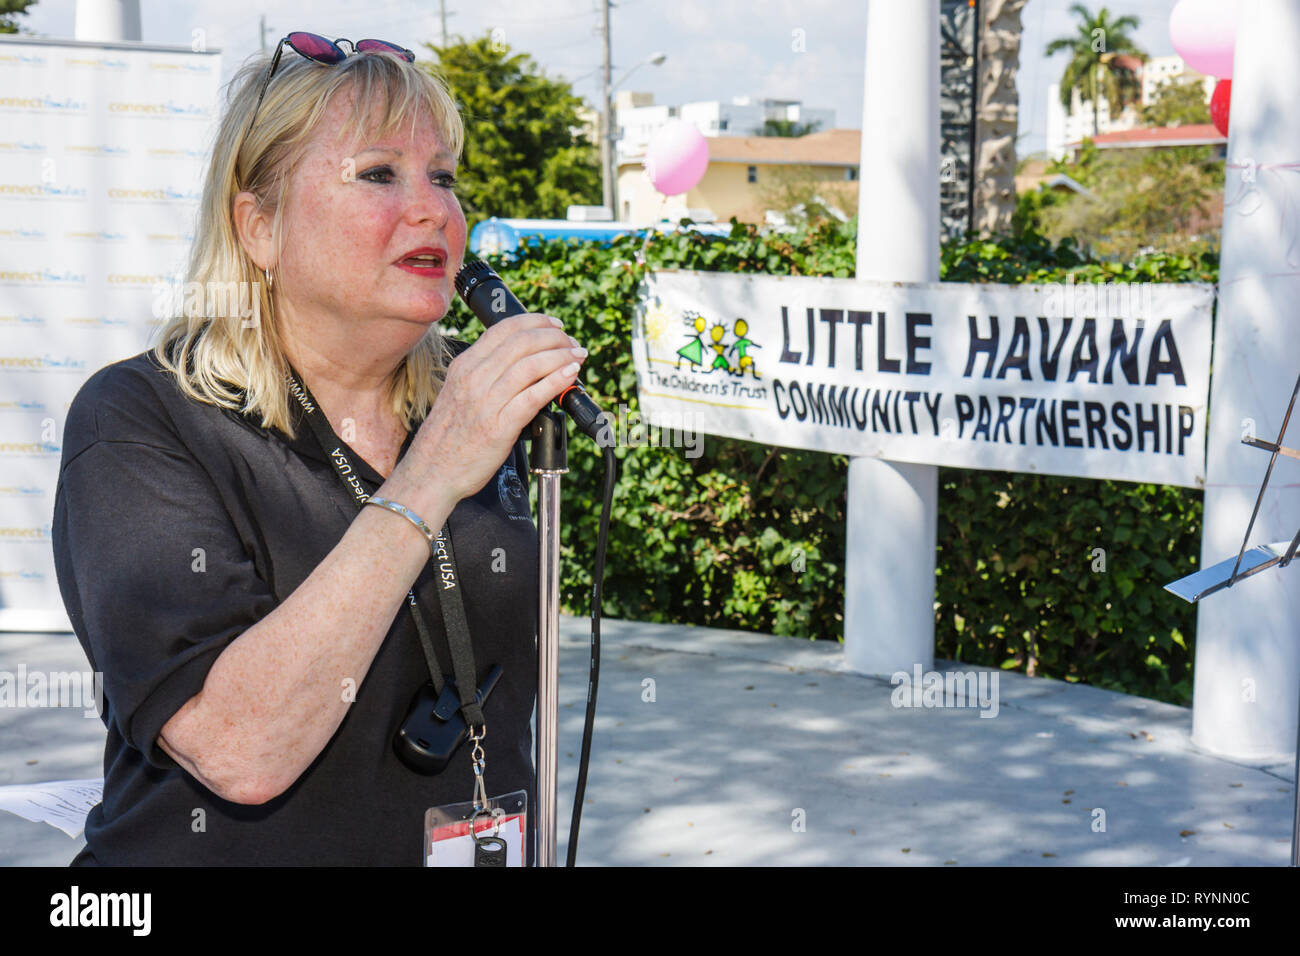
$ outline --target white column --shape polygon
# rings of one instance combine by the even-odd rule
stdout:
[[[142,40],[139,0],[77,0],[75,15],[75,39],[83,41],[116,42]]]
[[[857,267],[857,278],[923,282],[939,280],[939,0],[872,0],[868,3],[861,155]],[[933,667],[937,468],[857,456],[849,467],[845,580],[845,666],[861,673],[888,675],[919,663],[927,670]]]
[[[1207,481],[1201,567],[1208,566],[1238,552],[1267,465],[1268,453],[1240,444],[1246,419],[1254,419],[1256,436],[1275,441],[1300,365],[1300,275],[1300,246],[1300,174],[1291,170],[1257,171],[1257,194],[1225,208],[1209,420]],[[1300,673],[1300,564],[1268,570],[1200,601],[1195,648],[1193,743],[1212,751],[1247,760],[1294,754]],[[1255,0],[1241,8],[1235,51],[1228,162],[1300,163],[1300,118],[1295,103],[1300,84],[1300,5],[1290,0]],[[1280,457],[1251,536],[1251,545],[1292,538],[1300,523],[1300,461]],[[1227,168],[1225,193],[1230,202],[1244,187],[1242,169]],[[1293,418],[1286,444],[1300,446],[1300,422]]]

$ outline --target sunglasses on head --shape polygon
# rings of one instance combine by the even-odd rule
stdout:
[[[277,44],[275,54],[262,84],[254,111],[245,133],[245,139],[253,126],[271,79],[278,66],[285,43],[302,56],[326,65],[334,65],[341,62],[350,55],[338,44],[345,43],[351,46],[354,54],[375,53],[386,53],[398,56],[413,63],[416,55],[410,50],[389,42],[375,39],[366,39],[356,42],[343,38],[332,41],[325,37],[308,32],[297,31],[289,34]]]

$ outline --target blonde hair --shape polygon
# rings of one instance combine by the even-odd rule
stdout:
[[[463,123],[444,81],[424,68],[389,54],[355,54],[334,65],[322,65],[286,49],[256,115],[255,126],[244,136],[272,57],[260,56],[246,61],[227,88],[227,105],[216,132],[199,208],[197,228],[186,272],[186,288],[255,289],[256,328],[246,328],[239,308],[222,308],[215,318],[208,309],[182,309],[165,324],[152,353],[191,399],[260,416],[262,425],[295,437],[290,411],[289,364],[283,351],[279,316],[273,292],[240,242],[233,221],[234,199],[242,190],[255,194],[262,209],[273,212],[273,232],[278,250],[283,244],[282,198],[306,146],[335,95],[352,92],[354,105],[343,129],[359,134],[373,127],[384,137],[409,118],[412,130],[420,117],[431,117],[452,157],[460,158],[464,139]],[[449,354],[436,321],[395,370],[389,393],[393,409],[408,429],[428,412],[444,380]]]

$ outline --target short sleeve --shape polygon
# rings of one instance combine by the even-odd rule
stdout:
[[[229,643],[275,608],[274,592],[259,575],[210,476],[181,441],[152,386],[120,374],[107,384],[100,373],[77,395],[69,414],[52,527],[56,575],[69,617],[94,669],[102,674],[107,722],[152,764],[168,770],[178,765],[155,744],[160,729],[201,688],[214,661]]]

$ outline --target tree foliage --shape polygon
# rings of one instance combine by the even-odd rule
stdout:
[[[14,34],[19,32],[21,25],[17,18],[28,14],[28,9],[35,4],[38,0],[0,0],[0,33],[7,34]]]
[[[1209,108],[1201,81],[1183,82],[1170,81],[1158,86],[1154,101],[1143,109],[1141,118],[1144,125],[1154,127],[1206,124],[1212,122]]]
[[[786,119],[766,118],[758,134],[762,136],[785,137],[800,137],[816,131],[820,125],[820,121],[814,121],[806,123]]]
[[[1022,219],[1032,219],[1032,227],[1057,240],[1069,237],[1100,257],[1126,259],[1153,247],[1181,254],[1217,249],[1220,236],[1216,202],[1224,192],[1224,166],[1209,147],[1171,147],[1113,150],[1099,150],[1087,139],[1076,160],[1056,163],[1048,171],[1066,173],[1091,191],[1091,196],[1063,193],[1023,200],[1018,208]]]
[[[490,216],[564,218],[569,204],[598,204],[601,196],[600,169],[595,147],[586,137],[580,112],[583,103],[567,82],[546,76],[526,53],[513,53],[508,46],[488,35],[471,41],[459,40],[444,47],[426,43],[439,62],[429,68],[445,80],[463,116],[466,129],[465,153],[457,172],[457,191],[471,228],[479,221]]]
[[[765,165],[760,167],[756,195],[766,209],[781,213],[789,224],[804,227],[826,222],[841,222],[856,212],[858,182],[850,180],[828,178],[823,168],[793,165]]]

